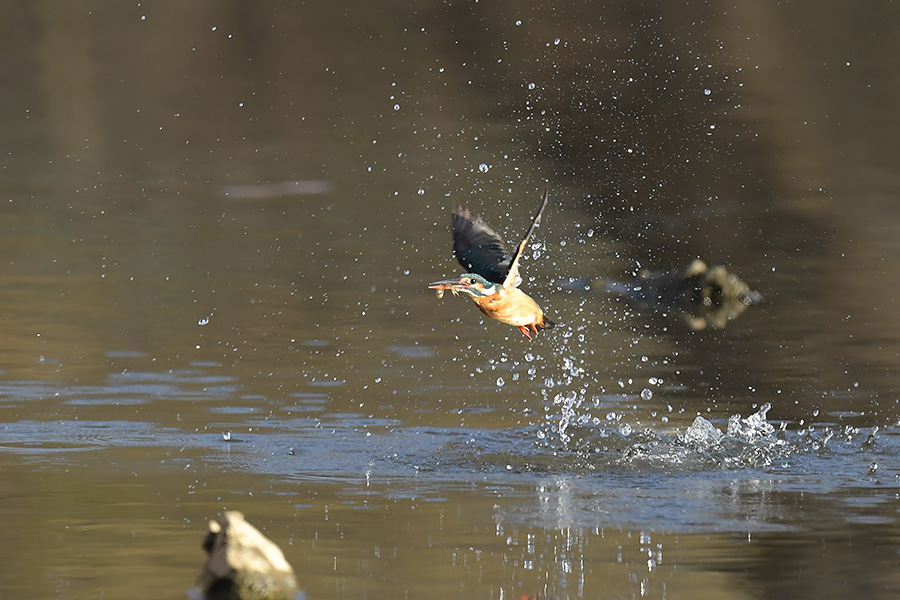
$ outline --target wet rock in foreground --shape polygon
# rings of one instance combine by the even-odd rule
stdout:
[[[298,590],[295,574],[279,547],[264,536],[254,527],[245,520],[242,512],[228,511],[220,521],[211,521],[203,546],[209,556],[197,583],[203,598],[210,600],[288,600],[302,597]]]

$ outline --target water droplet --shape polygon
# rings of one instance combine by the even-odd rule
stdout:
[[[704,89],[703,93],[708,96],[711,95],[711,90],[709,89]]]
[[[419,188],[417,193],[421,196],[425,194],[425,190],[421,188]]]
[[[400,106],[399,104],[395,104],[393,108],[395,111],[399,111],[400,110]]]
[[[496,384],[499,388],[500,387],[504,386],[505,382],[504,378],[502,377],[498,377]]]
[[[209,318],[207,317],[203,317],[198,320],[198,325],[200,326],[204,326],[208,324],[209,322]]]
[[[485,163],[481,163],[478,168],[480,172],[485,173],[489,172],[490,167],[489,165]]]
[[[653,391],[648,388],[645,388],[641,393],[641,398],[644,400],[648,400],[652,399],[653,395]]]
[[[224,430],[222,434],[224,442],[225,441],[231,441],[232,436],[232,432],[229,430]]]

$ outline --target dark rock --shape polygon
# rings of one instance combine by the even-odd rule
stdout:
[[[750,305],[761,301],[761,295],[753,290],[739,278],[720,265],[709,267],[701,260],[695,259],[683,271],[643,271],[638,275],[639,284],[632,286],[632,293],[640,292],[638,298],[657,310],[679,312],[692,329],[699,330],[710,326],[721,328],[744,311]]]
[[[721,328],[738,316],[748,307],[763,300],[761,294],[752,290],[748,285],[721,265],[710,267],[701,260],[695,259],[683,270],[656,271],[642,270],[631,282],[617,282],[611,281],[593,282],[588,279],[575,277],[556,281],[560,288],[575,292],[595,293],[601,290],[611,294],[619,295],[662,314],[680,316],[692,329],[699,330],[709,327]]]

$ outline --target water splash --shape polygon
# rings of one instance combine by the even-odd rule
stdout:
[[[608,411],[604,418],[593,416],[585,409],[586,399],[584,393],[569,392],[556,394],[553,405],[559,409],[555,419],[548,415],[548,424],[537,433],[537,444],[552,450],[570,469],[590,471],[685,472],[715,469],[761,468],[784,462],[797,455],[820,450],[835,436],[835,431],[828,429],[813,433],[807,431],[789,432],[784,424],[778,429],[766,419],[772,405],[766,402],[754,413],[745,418],[740,415],[729,417],[724,432],[707,418],[698,415],[688,428],[669,432],[643,428],[635,428],[621,411]]]
[[[772,405],[769,403],[764,403],[757,412],[743,420],[739,415],[734,415],[729,418],[727,429],[727,435],[737,439],[741,439],[749,443],[755,443],[770,436],[774,433],[775,429],[765,418]]]

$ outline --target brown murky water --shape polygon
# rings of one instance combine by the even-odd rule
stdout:
[[[283,548],[310,598],[770,598],[895,597],[900,589],[898,312],[900,80],[896,9],[887,4],[834,8],[808,3],[595,6],[450,2],[340,5],[190,3],[30,2],[0,7],[4,27],[0,110],[0,327],[0,596],[7,598],[185,597],[200,569],[206,519],[236,508]],[[513,243],[524,231],[547,179],[553,201],[522,265],[524,285],[561,325],[528,343],[516,330],[484,319],[468,301],[428,292],[426,282],[461,272],[451,254],[448,207],[464,200]],[[607,292],[604,282],[628,280],[638,270],[680,267],[696,257],[729,267],[764,296],[723,329],[692,330],[675,314],[661,314]],[[590,293],[563,286],[570,277],[592,280]]]

